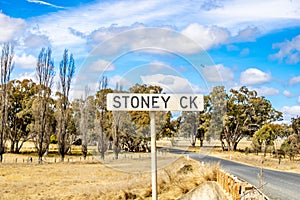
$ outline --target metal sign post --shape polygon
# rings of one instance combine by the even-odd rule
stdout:
[[[151,141],[151,162],[152,180],[152,198],[153,200],[157,200],[157,160],[156,143],[156,136],[155,119],[155,111],[151,111],[149,112],[150,116]]]
[[[149,111],[150,118],[151,140],[151,160],[152,182],[152,199],[157,200],[157,163],[156,140],[155,115],[155,111],[203,111],[204,107],[204,99],[202,94],[152,94],[122,93],[109,93],[107,96],[107,109],[113,111]]]

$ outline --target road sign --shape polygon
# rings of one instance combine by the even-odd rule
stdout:
[[[157,200],[157,161],[156,142],[155,119],[155,111],[200,111],[204,110],[204,100],[202,94],[152,94],[124,93],[109,93],[107,96],[107,110],[116,111],[149,111],[150,117],[151,143],[151,158],[152,180],[152,200]]]
[[[107,109],[114,111],[201,111],[204,109],[203,96],[202,94],[148,94],[126,93],[109,93],[107,96]]]

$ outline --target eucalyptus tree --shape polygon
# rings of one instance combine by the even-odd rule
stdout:
[[[177,135],[178,132],[180,128],[181,116],[176,119],[172,120],[172,114],[169,110],[164,116],[164,122],[162,126],[161,131],[159,134],[159,136],[163,137],[167,137],[171,138]]]
[[[296,117],[291,119],[292,125],[291,123],[292,128],[296,134],[300,136],[300,116],[298,116]]]
[[[265,124],[258,130],[257,130],[253,136],[252,141],[252,145],[253,145],[255,150],[259,151],[263,150],[264,154],[265,157],[266,155],[266,154],[268,146],[270,146],[274,145],[274,141],[276,137],[275,133],[272,128],[269,124]]]
[[[2,48],[1,58],[0,69],[0,87],[1,108],[1,114],[0,145],[0,161],[1,163],[3,159],[3,155],[5,152],[5,140],[7,136],[9,130],[8,129],[8,98],[9,92],[8,83],[10,80],[11,72],[13,71],[14,65],[13,60],[14,54],[14,50],[13,46],[9,43],[5,43]]]
[[[149,112],[145,111],[131,111],[130,114],[132,120],[139,126],[147,126],[151,123],[150,122]],[[146,84],[140,85],[141,84],[136,84],[130,88],[129,89],[130,92],[133,93],[154,93],[160,93],[162,92],[162,88],[158,86],[155,86],[151,85],[147,86]]]
[[[9,123],[10,132],[9,130],[8,138],[10,142],[11,148],[10,146],[10,151],[15,153],[19,153],[24,143],[30,139],[30,135],[29,126],[32,123],[33,119],[31,107],[32,107],[32,102],[35,94],[36,84],[31,80],[25,79],[21,81],[19,80],[13,80],[9,82],[9,87],[11,91],[9,98],[9,113],[8,115]]]
[[[70,150],[71,146],[71,134],[69,130],[68,132],[68,127],[70,123],[70,104],[69,99],[71,83],[75,72],[75,64],[74,59],[72,54],[71,53],[69,57],[68,51],[69,50],[65,49],[63,54],[63,58],[60,63],[59,70],[59,97],[57,101],[57,111],[58,109],[57,118],[57,125],[58,147],[58,151],[61,156],[61,161],[64,162],[64,160],[66,153]]]
[[[230,91],[231,93],[227,101],[227,105],[226,116],[223,122],[223,130],[220,138],[222,142],[225,141],[229,150],[236,150],[238,144],[242,138],[249,136],[251,137],[255,132],[264,125],[275,121],[281,119],[282,113],[275,110],[272,106],[271,102],[263,97],[258,97],[256,90],[250,90],[244,86],[238,90],[232,89]]]
[[[53,83],[53,79],[55,74],[54,69],[54,63],[52,59],[52,52],[50,48],[43,48],[40,52],[38,59],[36,68],[37,88],[36,98],[33,104],[33,110],[34,122],[32,130],[34,134],[33,140],[35,144],[37,151],[39,159],[39,163],[43,162],[42,161],[42,157],[49,147],[51,131],[53,124],[51,124],[51,115],[53,111],[54,106],[52,101],[51,103],[51,90]]]
[[[294,160],[295,156],[300,153],[300,117],[298,116],[296,117],[291,119],[291,124],[292,134],[289,135],[282,144],[281,146],[281,150],[282,150],[289,156],[291,160]],[[289,132],[290,134],[290,131]]]

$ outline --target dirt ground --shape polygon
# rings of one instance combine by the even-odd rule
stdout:
[[[109,160],[102,163],[96,160],[67,162],[63,163],[56,163],[52,162],[40,164],[23,162],[15,163],[6,163],[0,164],[0,199],[108,199],[151,199],[151,176],[148,165],[150,162],[150,158],[145,157],[140,159],[131,158],[116,160]],[[218,167],[217,165],[209,166],[201,166],[199,163],[184,157],[177,157],[175,160],[174,157],[165,157],[165,162],[161,162],[158,172],[158,191],[160,199],[176,199],[204,182],[215,178],[216,171]],[[11,155],[6,154],[7,161],[10,155],[12,157],[16,155]],[[23,159],[21,155],[19,160]]]

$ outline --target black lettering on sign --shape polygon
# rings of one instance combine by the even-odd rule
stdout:
[[[196,104],[195,101],[197,98],[197,96],[193,97],[195,98],[190,97],[190,108],[193,108],[192,103],[197,110],[198,108]]]
[[[180,104],[181,108],[187,108],[188,106],[187,105],[183,105],[183,99],[189,99],[187,97],[183,96],[180,98]]]
[[[149,108],[149,96],[146,97],[142,96],[141,99],[141,108],[145,108],[144,107],[145,104],[146,108]],[[145,99],[146,98],[148,99]]]
[[[130,96],[122,96],[125,100],[125,108],[129,108],[127,106],[127,101],[129,97]]]
[[[158,102],[159,101],[155,100],[159,98],[159,96],[152,96],[152,108],[159,108],[159,105],[154,105],[158,103]]]
[[[161,97],[165,104],[165,110],[167,107],[167,102],[169,101],[170,97],[169,95],[166,100],[165,98],[164,100],[164,96],[161,96]]]
[[[120,98],[119,96],[115,96],[113,99],[114,103],[117,103],[112,105],[114,106],[112,107],[116,108],[120,108],[121,107],[121,103],[120,100],[119,102]]]
[[[131,99],[131,107],[134,108],[138,108],[139,106],[139,98],[137,96],[133,96]],[[134,98],[135,100],[135,105],[134,102]]]

